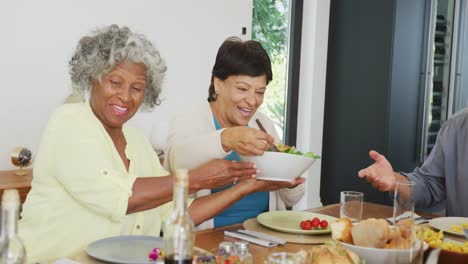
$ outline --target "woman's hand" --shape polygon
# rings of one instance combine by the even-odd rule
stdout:
[[[374,164],[373,164],[366,168],[359,171],[358,174],[359,178],[364,178],[371,183],[373,187],[378,189],[381,191],[394,191],[395,185],[397,178],[404,177],[394,172],[392,166],[384,156],[373,150],[372,149],[369,153],[370,158],[374,160]]]
[[[257,170],[254,164],[249,162],[236,162],[219,159],[214,159],[194,169],[189,171],[189,188],[191,192],[206,189],[212,189],[219,188],[248,179],[255,177]]]
[[[305,182],[305,178],[299,177],[290,182],[284,181],[271,181],[265,180],[249,179],[241,182],[237,185],[241,185],[243,190],[244,195],[255,192],[265,192],[274,191],[285,188],[293,188]]]
[[[269,147],[274,142],[274,138],[270,135],[259,130],[245,126],[239,126],[235,127],[227,128],[222,132],[221,137],[222,145],[225,151],[235,150],[238,154],[243,155],[262,155]]]

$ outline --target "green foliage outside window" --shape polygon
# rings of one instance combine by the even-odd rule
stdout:
[[[278,127],[283,131],[284,125],[286,86],[287,58],[287,43],[289,4],[289,0],[253,0],[253,12],[252,39],[259,41],[269,54],[272,62],[273,79],[268,86],[265,96],[265,100],[260,109],[264,113],[269,116]]]

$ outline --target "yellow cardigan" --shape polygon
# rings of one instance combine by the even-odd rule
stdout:
[[[129,172],[125,167],[110,137],[100,122],[93,113],[88,103],[77,103],[75,104],[66,104],[57,109],[50,119],[42,139],[35,163],[31,190],[26,199],[19,224],[19,235],[25,242],[29,263],[41,260],[51,260],[74,255],[85,248],[89,243],[102,238],[121,235],[148,235],[159,236],[163,220],[167,217],[172,207],[172,202],[147,211],[126,215],[128,200],[132,193],[132,187],[136,177],[163,176],[169,174],[162,167],[148,140],[134,129],[124,126],[123,130],[127,143],[125,152],[130,162]]]

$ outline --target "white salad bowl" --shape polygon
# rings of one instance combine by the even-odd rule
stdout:
[[[240,156],[240,160],[246,162],[251,162],[255,164],[257,168],[260,172],[258,173],[256,178],[261,180],[284,181],[291,181],[296,178],[304,174],[304,172],[312,166],[316,160],[316,159],[300,155],[278,152],[266,152],[261,156]]]

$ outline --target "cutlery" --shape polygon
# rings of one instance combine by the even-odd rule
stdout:
[[[415,224],[420,224],[427,223],[431,218],[424,217],[419,215],[415,213],[413,213],[413,219]],[[403,219],[409,218],[410,217],[406,214],[403,214],[397,217],[397,221],[399,221]],[[391,225],[393,225],[393,217],[389,217],[391,218],[386,218],[386,221]]]
[[[250,230],[245,230],[239,229],[241,230],[237,230],[237,232],[241,233],[258,238],[271,241],[276,243],[280,245],[284,245],[287,241],[281,238],[271,235],[266,234],[261,232]]]
[[[463,230],[464,232],[464,236],[467,241],[468,239],[468,228],[464,228]]]
[[[423,224],[428,223],[431,218],[419,217],[417,217],[412,220],[414,220],[414,224],[419,225]],[[393,221],[394,220],[390,220],[390,218],[389,218],[385,220],[391,225],[393,225]],[[398,219],[401,220],[403,219]],[[391,218],[392,219],[394,218]]]
[[[443,242],[449,242],[451,243],[463,245],[464,243],[464,242],[457,240],[452,239],[450,238],[444,237],[443,240]]]
[[[255,120],[257,124],[261,131],[266,132],[264,133],[268,133],[265,129],[263,125],[262,124],[259,119],[257,119]],[[274,143],[270,146],[269,150],[272,151],[276,152],[280,152]]]
[[[279,244],[274,242],[262,239],[261,239],[251,236],[235,231],[224,231],[224,235],[253,243],[259,245],[266,247],[271,247],[278,246]]]

